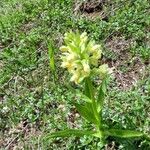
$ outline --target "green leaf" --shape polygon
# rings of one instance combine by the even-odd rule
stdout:
[[[86,79],[85,80],[85,91],[84,91],[86,96],[90,98],[90,99],[94,99],[94,89],[92,88],[94,88],[90,79],[88,78]]]
[[[48,134],[43,138],[46,140],[50,139],[48,138],[64,137],[68,137],[75,136],[80,137],[86,135],[91,136],[89,135],[94,136],[95,136],[97,132],[95,131],[88,131],[73,129],[67,129],[69,130],[55,132],[53,133]]]
[[[77,92],[77,96],[81,98],[79,99],[81,99],[86,102],[91,104],[92,102],[92,100],[88,97],[78,90],[76,90]]]
[[[108,136],[113,136],[123,138],[127,138],[140,137],[145,135],[141,132],[137,131],[127,130],[113,129],[107,129],[109,130],[104,130],[104,134]]]
[[[87,97],[91,98],[90,92],[86,79],[85,82],[85,89],[84,93]]]
[[[97,121],[92,111],[92,107],[91,109],[92,106],[88,104],[85,106],[79,105],[81,104],[74,103],[75,106],[77,110],[80,114],[80,115],[86,119],[86,120],[95,124],[97,124]]]
[[[48,42],[48,47],[49,61],[50,69],[54,72],[55,71],[55,67],[54,54],[54,48],[52,42],[50,42],[49,44]]]
[[[52,41],[48,43],[48,50],[49,58],[49,62],[50,70],[52,71],[54,79],[53,79],[55,83],[56,81],[56,75],[55,70],[56,72],[55,66],[54,53],[54,47]]]
[[[99,88],[98,96],[97,100],[98,110],[99,113],[102,109],[104,100],[107,89],[107,79],[106,78],[104,79],[103,80]]]
[[[65,84],[66,87],[71,91],[77,93],[75,95],[84,101],[91,104],[92,102],[93,101],[79,90],[78,89],[74,89],[70,84]]]
[[[104,79],[101,84],[99,88],[98,99],[98,101],[102,101],[100,100],[104,99],[105,94],[107,90],[107,86],[106,79]]]

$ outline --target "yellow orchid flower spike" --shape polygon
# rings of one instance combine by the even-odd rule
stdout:
[[[95,41],[91,41],[89,40],[86,32],[84,32],[81,34],[78,32],[75,33],[71,31],[72,32],[65,33],[64,39],[65,43],[65,45],[61,46],[60,49],[62,52],[62,58],[61,56],[62,62],[62,67],[67,69],[71,74],[72,75],[71,80],[77,84],[78,84],[84,80],[85,78],[90,76],[91,74],[91,72],[93,72],[96,70],[97,73],[98,71],[102,79],[108,72],[107,69],[109,68],[104,65],[100,66],[100,68],[96,67],[98,66],[98,61],[101,57],[102,52],[101,47],[101,45],[95,44]]]

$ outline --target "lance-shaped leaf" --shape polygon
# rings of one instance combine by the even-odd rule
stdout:
[[[76,94],[79,98],[88,103],[91,105],[92,101],[91,99],[78,90],[76,90],[77,92],[77,94]]]
[[[74,89],[70,84],[65,84],[66,87],[71,91],[77,94],[75,95],[80,99],[86,102],[91,104],[92,102],[92,100],[87,96],[79,90],[78,89]]]
[[[97,99],[98,111],[99,112],[102,110],[104,99],[107,88],[107,78],[103,79],[101,84],[99,88],[98,97]]]
[[[47,140],[51,138],[62,137],[69,137],[74,136],[81,137],[85,135],[92,136],[96,136],[97,134],[96,133],[98,132],[94,131],[90,131],[82,130],[72,129],[68,129],[68,130],[53,132],[55,133],[50,133],[46,135],[46,136],[42,139]]]
[[[123,138],[131,138],[144,136],[145,135],[141,132],[137,131],[127,130],[113,129],[105,129],[104,132],[105,135],[108,136],[113,136]]]
[[[94,99],[94,88],[90,79],[91,78],[87,78],[86,80],[85,78],[85,92],[84,90],[85,93],[84,94],[91,99]]]
[[[77,110],[83,118],[87,119],[86,120],[95,124],[97,124],[97,121],[92,111],[92,106],[88,104],[85,106],[75,103],[74,104]]]

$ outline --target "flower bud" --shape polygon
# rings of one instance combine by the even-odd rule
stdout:
[[[66,46],[62,46],[61,45],[60,50],[64,52],[67,51],[68,51],[68,47]]]
[[[107,64],[104,64],[100,66],[98,72],[99,70],[100,78],[104,78],[107,74],[108,76],[109,70],[109,68]]]

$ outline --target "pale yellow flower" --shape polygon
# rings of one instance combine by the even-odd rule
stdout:
[[[85,32],[80,35],[81,43],[81,44],[85,43],[88,39],[87,33]]]
[[[70,62],[62,62],[62,63],[61,67],[66,68],[69,70],[72,70],[73,66],[74,65]]]
[[[89,63],[85,60],[83,60],[82,63],[84,72],[88,73],[89,75],[90,71],[90,68]]]
[[[74,73],[70,80],[71,81],[75,82],[77,85],[79,82],[80,75],[79,71],[75,72]]]
[[[85,39],[83,38],[87,39],[87,33],[85,32],[83,32],[80,36],[81,39]]]

